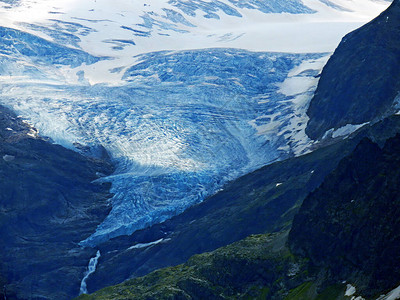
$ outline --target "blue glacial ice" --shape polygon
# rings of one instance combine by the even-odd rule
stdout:
[[[244,8],[249,9],[255,9],[263,12],[264,13],[289,13],[293,14],[308,13],[314,13],[314,11],[303,4],[303,2],[298,0],[289,0],[285,1],[277,0],[266,1],[260,0],[229,0],[230,5],[227,4],[221,1],[211,1],[193,0],[189,1],[179,0],[171,0],[167,3],[180,10],[185,14],[189,16],[196,16],[196,13],[202,12],[205,16],[210,15],[219,18],[217,13],[221,11],[227,15],[241,17],[239,10]]]
[[[115,3],[115,7],[120,7],[121,11],[115,13],[114,6],[108,14],[102,14],[102,10],[107,10],[110,4],[100,0],[83,3],[78,10],[72,3],[70,7],[66,4],[56,7],[48,6],[49,11],[47,18],[35,20],[31,23],[23,19],[16,22],[18,28],[23,28],[29,32],[37,32],[42,36],[60,45],[72,47],[78,49],[86,46],[86,51],[99,51],[98,46],[94,49],[85,44],[93,36],[111,45],[111,49],[120,51],[125,49],[128,45],[126,42],[136,45],[141,38],[188,34],[196,32],[204,26],[209,19],[221,20],[223,25],[228,20],[229,24],[240,24],[241,19],[249,20],[245,17],[251,11],[257,11],[264,14],[313,14],[317,12],[306,6],[299,0],[272,0],[268,1],[260,0],[221,0],[215,1],[193,0],[171,0],[163,2],[157,1],[139,1],[135,3]],[[13,5],[6,5],[11,13],[14,6],[22,5],[27,10],[35,8],[37,3],[33,4],[26,0],[19,1],[0,1],[0,10],[8,10],[1,6],[2,2]],[[133,36],[129,36],[127,31],[131,31]],[[224,31],[221,35],[230,33]],[[10,13],[12,19],[16,17]],[[120,28],[125,29],[119,32]],[[111,27],[116,27],[111,31]]]
[[[33,63],[41,65],[67,65],[73,68],[81,65],[84,63],[88,65],[93,64],[105,58],[96,57],[81,50],[67,47],[44,39],[29,33],[14,29],[0,26],[0,55],[10,57],[22,59],[30,58]]]
[[[293,101],[295,95],[286,95],[280,92],[280,85],[292,70],[303,62],[320,58],[323,54],[302,54],[262,53],[231,49],[207,49],[201,50],[147,53],[136,57],[138,62],[127,69],[119,86],[99,85],[64,85],[29,83],[3,82],[0,87],[2,91],[1,102],[14,109],[36,127],[41,135],[48,136],[55,142],[73,149],[77,144],[93,147],[103,145],[110,153],[117,167],[114,175],[98,179],[112,182],[112,210],[94,234],[80,244],[87,246],[92,246],[119,235],[128,234],[152,224],[166,220],[214,193],[228,181],[264,165],[293,155],[294,141],[290,140],[290,132],[295,131],[291,122],[296,113]],[[254,126],[268,126],[272,121],[274,125],[267,133],[259,134]],[[308,76],[313,77],[313,71]]]
[[[80,48],[81,37],[84,37],[92,33],[96,32],[96,30],[83,25],[76,22],[68,22],[55,19],[49,19],[47,24],[43,25],[27,23],[23,22],[19,24],[23,26],[28,29],[47,34],[54,42],[60,45],[69,46],[77,48]]]

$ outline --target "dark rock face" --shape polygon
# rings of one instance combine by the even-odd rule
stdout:
[[[352,154],[341,161],[335,171],[326,178],[322,185],[305,199],[299,213],[294,219],[292,229],[289,236],[290,249],[295,253],[310,258],[312,264],[318,267],[327,269],[331,280],[350,280],[356,283],[365,296],[370,296],[392,288],[400,283],[400,272],[397,267],[400,260],[400,134],[386,141],[383,149],[368,139],[363,139]]]
[[[394,101],[400,91],[400,0],[395,0],[389,8],[374,20],[357,30],[345,36],[340,44],[324,68],[315,94],[311,102],[307,113],[310,118],[306,132],[312,139],[320,139],[329,128],[339,128],[347,124],[359,124],[379,119],[392,113],[395,109]]]
[[[101,184],[91,183],[97,178],[96,173],[110,174],[113,170],[111,164],[99,159],[90,159],[57,145],[51,144],[35,136],[34,130],[25,124],[6,108],[0,106],[0,282],[0,297],[6,293],[7,299],[69,299],[78,294],[79,286],[90,257],[95,255],[96,249],[82,249],[76,244],[91,234],[108,213],[110,208],[107,203],[109,196],[109,184]]]

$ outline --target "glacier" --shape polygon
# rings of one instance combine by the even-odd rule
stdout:
[[[309,151],[313,143],[304,133],[307,121],[306,110],[317,83],[319,73],[343,34],[363,24],[380,11],[389,5],[388,1],[319,1],[315,0],[269,1],[254,0],[186,1],[113,1],[103,0],[80,2],[73,0],[37,1],[0,1],[0,103],[11,108],[39,131],[40,135],[68,148],[94,155],[100,145],[109,152],[117,170],[112,176],[97,178],[112,183],[111,212],[97,230],[80,245],[94,246],[113,237],[126,234],[172,217],[221,189],[226,182],[267,164]]]
[[[313,62],[321,60],[327,54],[301,54],[263,53],[232,49],[207,49],[194,51],[149,53],[139,56],[141,62],[127,69],[123,76],[125,85],[111,87],[106,85],[68,86],[45,84],[2,84],[2,102],[15,110],[32,122],[42,135],[49,136],[54,142],[73,149],[77,144],[89,147],[103,145],[110,153],[117,166],[117,172],[112,176],[98,180],[112,181],[112,211],[96,233],[82,244],[92,245],[121,234],[127,234],[156,222],[160,222],[203,200],[207,196],[215,192],[228,181],[273,161],[293,155],[294,147],[299,143],[307,144],[301,139],[295,139],[291,134],[300,131],[299,123],[293,126],[292,121],[296,114],[295,95],[284,95],[280,86],[287,78],[289,72],[306,61]],[[271,130],[260,133],[256,130],[267,124],[275,124]],[[299,76],[313,77],[320,71],[308,69],[307,73]]]

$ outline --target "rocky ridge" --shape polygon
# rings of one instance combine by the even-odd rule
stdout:
[[[400,74],[398,70],[400,66],[400,25],[400,1],[395,0],[388,9],[371,22],[345,36],[323,69],[315,94],[308,109],[307,113],[310,118],[305,132],[313,139],[321,139],[328,130],[340,128],[349,124],[362,124],[366,122],[375,122],[399,110],[398,99],[400,88]]]

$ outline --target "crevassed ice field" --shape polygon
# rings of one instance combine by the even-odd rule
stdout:
[[[109,152],[117,168],[112,176],[98,178],[112,183],[112,210],[94,234],[80,244],[93,246],[112,237],[130,233],[175,215],[219,190],[226,182],[271,162],[307,152],[313,143],[304,133],[307,120],[306,110],[318,80],[317,76],[342,37],[348,32],[371,20],[391,3],[382,0],[289,0],[220,0],[216,1],[194,0],[124,0],[51,0],[44,1],[24,0],[2,0],[0,4],[0,103],[13,109],[25,120],[54,142],[75,150],[96,155],[101,145]]]

